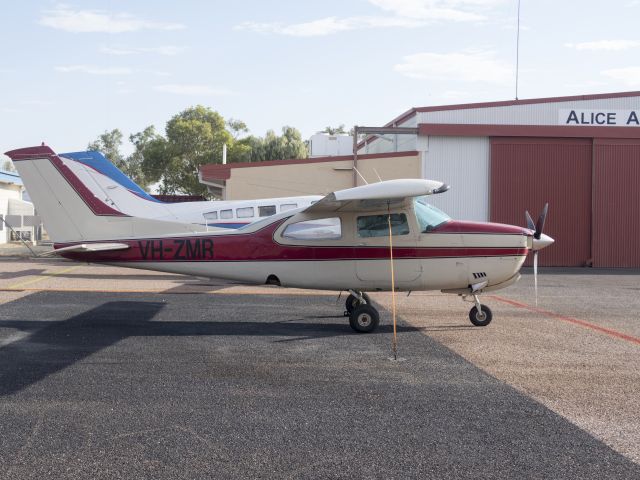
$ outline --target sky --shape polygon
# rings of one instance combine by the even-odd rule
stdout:
[[[269,128],[279,132],[285,124],[298,128],[306,138],[327,126],[347,125],[380,126],[412,107],[514,99],[518,0],[236,0],[232,1],[202,0],[126,0],[66,2],[27,0],[4,2],[3,25],[0,30],[0,151],[46,143],[59,152],[82,150],[103,131],[118,128],[127,136],[153,124],[162,133],[169,118],[190,106],[199,104],[212,108],[226,117],[244,121],[254,135],[264,135]],[[521,0],[518,98],[530,98],[640,90],[640,0]]]

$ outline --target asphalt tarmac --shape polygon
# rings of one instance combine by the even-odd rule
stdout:
[[[508,295],[488,299],[496,317],[488,328],[473,328],[466,319],[467,306],[453,296],[416,294],[398,299],[400,361],[391,360],[390,294],[373,295],[384,322],[376,334],[354,334],[342,314],[344,296],[338,304],[334,295],[266,287],[240,287],[176,276],[60,262],[15,261],[4,261],[0,273],[0,470],[5,478],[567,478],[640,478],[640,466],[633,461],[640,445],[635,436],[640,420],[619,405],[636,403],[640,345],[622,337],[637,338],[625,306],[618,304],[619,318],[589,318],[574,304],[553,296],[553,282],[567,283],[566,277],[545,276],[538,312],[531,301],[527,278]],[[595,386],[581,385],[596,366],[615,380],[605,384],[610,394],[593,424],[581,424],[571,412]],[[592,277],[564,273],[587,288],[598,288]],[[601,290],[612,284],[631,284],[639,278],[614,276]],[[609,333],[565,320],[578,320],[607,329]],[[624,432],[607,438],[607,431]],[[571,364],[571,375],[562,373]]]

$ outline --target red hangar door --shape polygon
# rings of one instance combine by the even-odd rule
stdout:
[[[640,139],[598,139],[594,139],[594,170],[593,235],[593,267],[640,267]]]
[[[495,222],[526,226],[525,215],[527,209],[536,221],[546,201],[550,205],[544,232],[555,239],[555,244],[542,251],[539,256],[539,264],[543,266],[584,266],[592,261],[591,245],[592,211],[592,168],[593,144],[592,139],[568,138],[549,138],[497,137],[491,139],[490,208],[490,220]],[[524,265],[532,265],[531,254]]]

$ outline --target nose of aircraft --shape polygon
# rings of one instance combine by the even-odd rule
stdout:
[[[535,252],[536,251],[540,250],[554,243],[554,239],[547,235],[542,233],[539,238],[535,238],[535,235],[533,238],[533,243],[532,248]]]

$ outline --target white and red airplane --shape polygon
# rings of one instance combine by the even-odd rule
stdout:
[[[472,297],[475,304],[468,315],[475,326],[486,326],[492,319],[491,310],[480,302],[479,294],[508,287],[520,279],[519,271],[528,253],[538,251],[554,242],[543,231],[546,208],[535,226],[527,213],[528,228],[492,223],[457,221],[425,202],[425,196],[446,192],[449,187],[441,182],[419,179],[391,180],[333,192],[310,206],[280,213],[238,229],[209,232],[201,225],[129,216],[113,208],[94,195],[70,168],[47,145],[10,151],[6,153],[14,162],[53,241],[56,254],[75,260],[205,277],[221,278],[252,284],[276,284],[285,287],[345,291],[351,292],[345,304],[351,327],[358,332],[371,332],[379,325],[379,315],[365,291],[390,291],[393,285],[397,291],[432,290]],[[390,276],[391,252],[393,256],[394,276]]]
[[[260,199],[261,200],[205,201],[170,203],[163,202],[150,195],[109,161],[102,153],[95,151],[82,151],[58,154],[60,161],[71,170],[78,179],[97,197],[114,209],[131,216],[153,219],[198,224],[216,228],[238,228],[276,213],[310,205],[322,197],[317,195]]]

